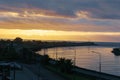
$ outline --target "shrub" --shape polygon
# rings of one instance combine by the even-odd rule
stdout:
[[[43,55],[41,59],[42,64],[46,65],[50,63],[49,62],[50,59],[48,55]]]
[[[72,60],[70,59],[60,58],[58,61],[58,66],[61,72],[70,73],[72,72],[73,64]]]

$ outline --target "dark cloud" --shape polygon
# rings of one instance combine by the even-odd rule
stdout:
[[[71,31],[83,31],[88,32],[86,31],[97,32],[120,32],[120,19],[120,8],[119,10],[120,4],[120,0],[0,0],[0,28],[5,28],[16,29],[14,28],[23,29],[47,29]],[[11,26],[7,24],[9,24],[10,22]]]
[[[25,9],[39,9],[50,10],[55,12],[60,15],[72,17],[77,17],[76,12],[79,11],[86,11],[91,14],[88,16],[92,18],[103,19],[120,19],[120,8],[119,10],[120,5],[118,4],[120,4],[120,0],[0,0],[0,10],[10,10],[17,11],[21,10],[21,11]]]

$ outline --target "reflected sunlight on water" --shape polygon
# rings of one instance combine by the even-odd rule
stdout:
[[[92,52],[93,51],[101,53],[101,59],[102,57],[101,61],[102,71],[103,72],[111,74],[120,76],[120,58],[119,56],[115,56],[112,52],[111,54],[112,48],[113,47],[96,47],[92,46],[88,47],[89,46],[86,46],[82,47],[69,47],[57,48],[53,48],[47,49],[46,54],[47,54],[52,58],[56,59],[56,55],[58,59],[59,58],[63,57],[74,60],[75,54],[75,50],[76,52],[76,65],[80,67],[89,69],[99,71],[99,55]],[[44,52],[42,49],[39,53],[39,54],[43,54]]]

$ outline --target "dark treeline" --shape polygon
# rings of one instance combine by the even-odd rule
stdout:
[[[4,45],[3,46],[13,43],[14,44],[19,44],[19,46],[21,46],[31,49],[32,51],[36,51],[44,48],[60,47],[64,47],[75,46],[90,46],[95,45],[94,42],[76,42],[62,41],[53,41],[49,42],[45,41],[31,40],[23,41],[23,39],[18,37],[16,39],[12,40],[0,40],[0,45]]]
[[[82,43],[76,42],[72,42],[60,41],[62,42],[58,41],[52,41],[54,42],[50,41],[52,42],[43,41],[29,40],[25,41],[21,38],[18,37],[13,40],[2,40],[1,38],[0,43],[0,60],[5,61],[13,61],[20,60],[22,61],[23,59],[23,62],[29,62],[34,61],[36,55],[35,52],[39,50],[49,48],[56,47],[60,47],[75,46],[87,46],[96,45],[92,42],[86,42]]]

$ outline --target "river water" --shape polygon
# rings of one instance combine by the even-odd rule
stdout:
[[[94,46],[84,46],[80,47],[64,47],[60,48],[62,47],[56,48],[50,48],[46,50],[43,50],[39,51],[39,54],[43,55],[45,51],[45,54],[48,54],[50,57],[55,59],[64,58],[72,59],[75,64],[76,65],[83,68],[94,70],[99,71],[100,69],[99,70],[100,65],[99,62],[101,62],[101,70],[102,72],[115,75],[120,76],[120,56],[116,56],[112,53],[111,52],[113,48],[111,47],[100,47],[96,46],[98,47]],[[101,56],[101,61],[99,57]]]

